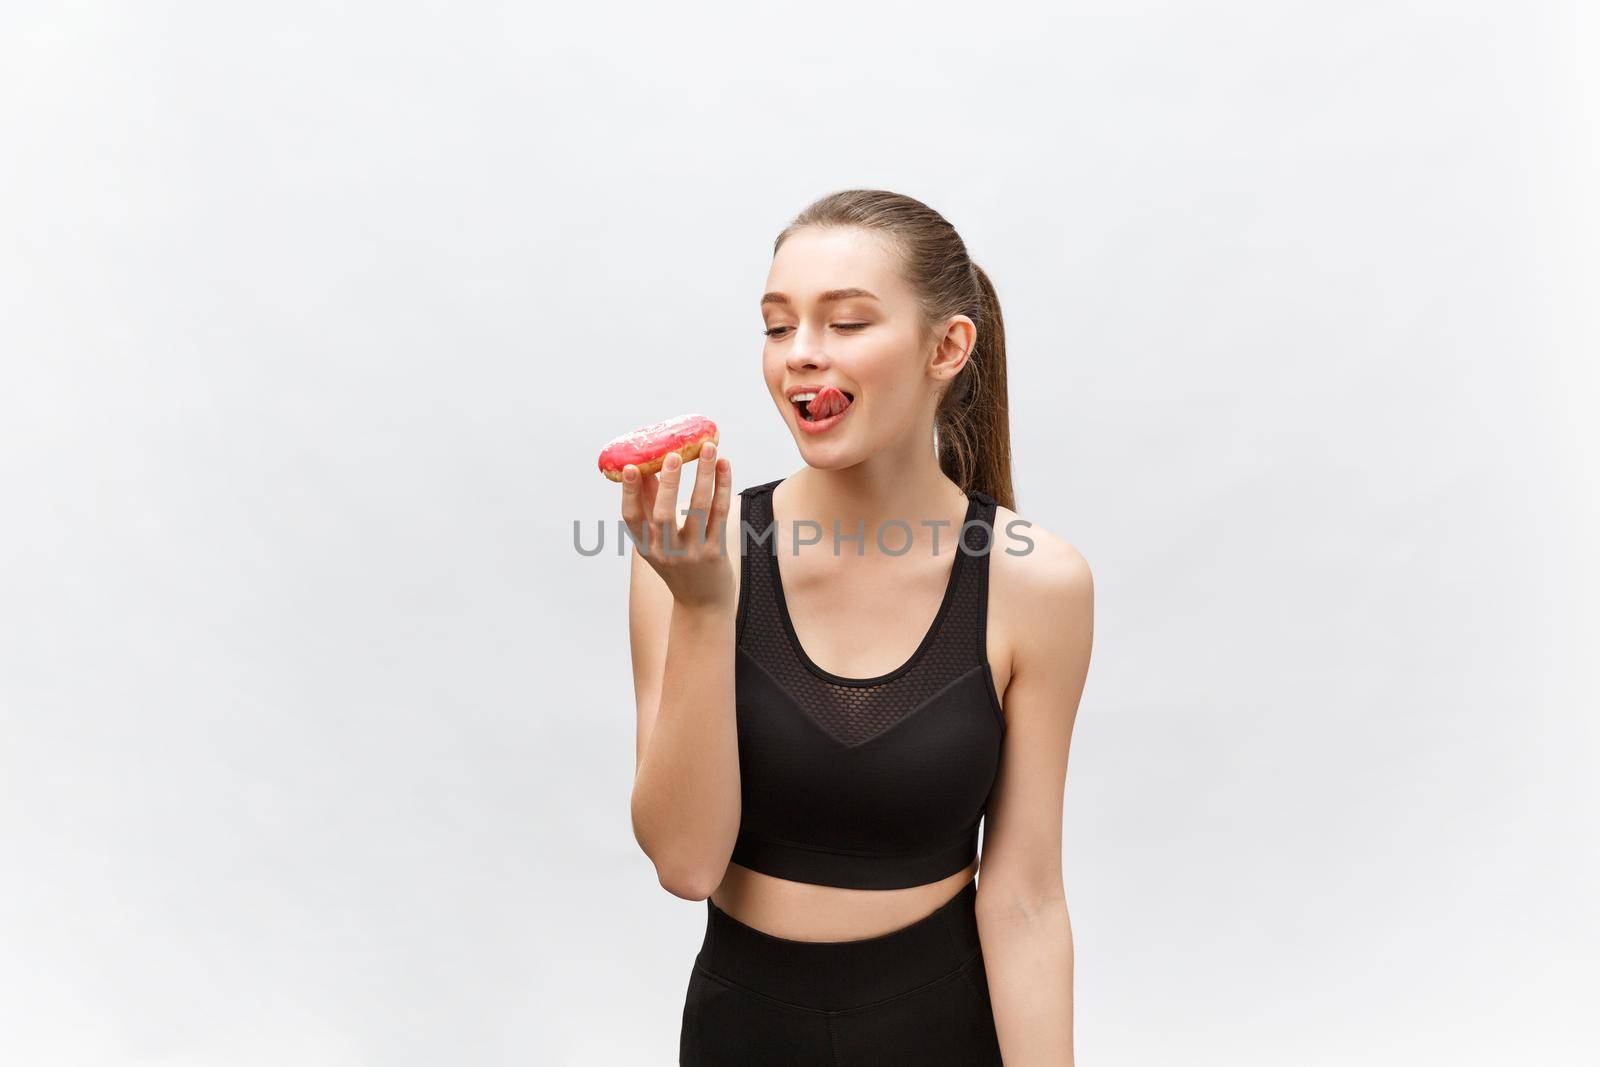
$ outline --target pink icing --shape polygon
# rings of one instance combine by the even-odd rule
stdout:
[[[717,427],[712,420],[702,414],[685,414],[640,427],[613,439],[604,446],[599,457],[600,470],[619,470],[627,464],[642,465],[697,440],[709,439],[717,434]]]

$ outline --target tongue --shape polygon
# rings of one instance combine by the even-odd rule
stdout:
[[[841,412],[849,405],[850,401],[841,390],[830,385],[822,388],[808,406],[807,410],[811,418],[815,420],[825,419]]]

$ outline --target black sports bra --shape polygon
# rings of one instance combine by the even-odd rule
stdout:
[[[759,872],[798,882],[867,889],[903,888],[937,881],[965,868],[976,857],[979,827],[998,769],[1005,720],[986,655],[988,567],[996,500],[979,490],[968,490],[968,508],[942,603],[919,647],[902,666],[874,678],[844,678],[812,663],[794,633],[778,568],[779,537],[772,522],[771,497],[781,479],[742,489],[741,582],[737,608],[736,699],[743,819],[731,861]]]

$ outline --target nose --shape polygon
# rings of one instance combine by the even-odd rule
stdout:
[[[821,332],[809,331],[803,325],[796,333],[794,340],[786,356],[786,363],[790,370],[825,367],[829,365],[829,360],[821,344],[822,336]]]

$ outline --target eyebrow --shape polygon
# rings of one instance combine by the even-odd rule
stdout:
[[[877,296],[868,290],[860,288],[843,288],[823,292],[819,297],[819,302],[824,303],[833,302],[851,298],[861,297],[878,300]],[[762,306],[769,304],[780,304],[787,305],[791,303],[786,295],[780,292],[768,292],[763,295],[760,302]]]

